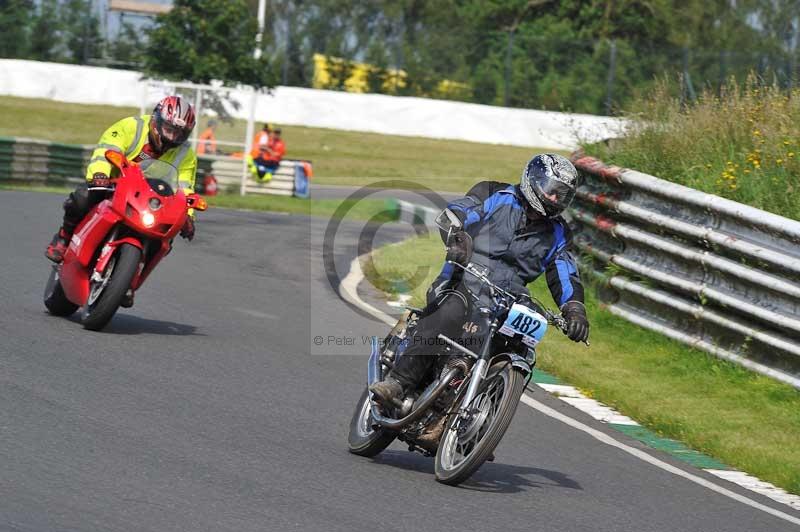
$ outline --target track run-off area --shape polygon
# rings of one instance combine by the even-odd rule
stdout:
[[[466,484],[454,489],[434,482],[433,461],[396,444],[373,460],[349,455],[346,444],[349,418],[365,383],[369,346],[362,339],[387,333],[384,324],[352,309],[339,298],[323,266],[323,241],[328,219],[216,209],[200,214],[196,239],[189,244],[180,241],[139,292],[133,309],[122,309],[103,333],[85,332],[75,320],[50,317],[40,299],[50,267],[42,252],[59,221],[61,196],[53,194],[0,191],[2,238],[0,306],[0,530],[27,531],[360,531],[454,530],[621,531],[797,531],[800,513],[644,446],[537,388],[523,400],[493,462],[485,464]],[[348,273],[364,223],[343,221],[336,234],[333,259],[340,278]],[[401,239],[413,231],[399,224],[379,230],[376,244]]]

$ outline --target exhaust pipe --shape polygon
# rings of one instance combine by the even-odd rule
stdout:
[[[414,404],[414,409],[405,417],[398,419],[383,416],[378,409],[377,405],[372,399],[372,395],[370,394],[371,413],[374,421],[383,428],[391,430],[399,430],[422,417],[439,396],[447,389],[450,383],[461,371],[460,367],[455,367],[446,372],[434,385],[427,394],[417,399]],[[377,338],[373,336],[370,356],[368,364],[368,387],[382,379],[382,371],[379,359],[380,355]]]

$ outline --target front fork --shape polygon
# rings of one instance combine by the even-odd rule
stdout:
[[[468,412],[467,408],[474,400],[480,385],[487,373],[491,355],[491,344],[499,325],[496,315],[492,320],[487,334],[483,343],[477,360],[473,367],[472,372],[468,386],[462,400],[463,412]]]

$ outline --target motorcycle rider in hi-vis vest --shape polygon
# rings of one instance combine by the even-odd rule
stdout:
[[[122,119],[111,126],[102,134],[87,166],[86,182],[78,186],[65,201],[63,223],[44,253],[47,258],[57,263],[62,261],[72,235],[76,227],[95,205],[107,197],[108,192],[103,190],[89,190],[90,187],[108,187],[115,171],[105,157],[106,150],[120,151],[130,161],[138,163],[149,158],[156,159],[169,163],[177,169],[179,185],[187,194],[193,192],[197,167],[197,157],[187,141],[196,121],[194,109],[187,101],[179,96],[167,96],[156,105],[151,115],[133,116]],[[190,212],[181,231],[181,236],[191,241],[195,234],[194,211]],[[122,306],[132,306],[132,299]]]

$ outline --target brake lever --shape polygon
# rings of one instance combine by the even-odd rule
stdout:
[[[549,316],[548,317],[557,328],[562,331],[565,335],[567,331],[567,325],[566,321],[563,316],[552,314],[548,312]],[[582,342],[584,344],[588,347],[590,347],[590,343],[589,343],[588,339]]]

